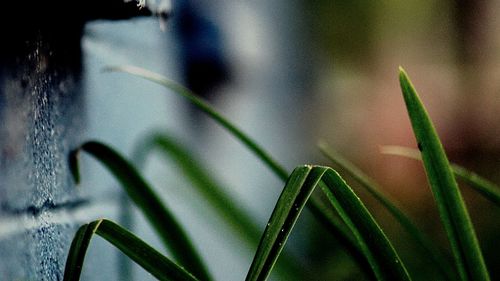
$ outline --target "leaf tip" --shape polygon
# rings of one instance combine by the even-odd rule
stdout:
[[[406,83],[408,83],[409,79],[407,74],[403,67],[401,66],[399,66],[399,79],[401,84]]]
[[[404,69],[400,66],[399,69],[399,78],[401,90],[406,103],[407,103],[411,100],[419,99],[418,98],[418,96],[414,87],[408,75]]]

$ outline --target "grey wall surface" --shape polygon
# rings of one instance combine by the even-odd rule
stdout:
[[[121,192],[116,183],[103,167],[89,157],[82,156],[82,184],[76,187],[70,176],[67,163],[68,153],[84,141],[94,138],[107,143],[126,155],[131,151],[138,136],[155,127],[166,124],[165,119],[175,123],[176,118],[167,119],[165,114],[167,101],[163,89],[123,75],[104,74],[100,71],[106,65],[131,63],[147,65],[156,71],[164,72],[165,60],[162,46],[164,35],[159,29],[158,22],[153,20],[140,20],[128,22],[114,23],[97,22],[88,26],[83,42],[84,48],[83,73],[62,70],[44,66],[51,55],[50,48],[44,48],[44,43],[34,44],[26,58],[26,67],[21,67],[17,72],[5,70],[1,76],[0,119],[0,280],[61,280],[68,248],[75,231],[83,223],[99,217],[106,217],[117,220],[120,212],[119,200]],[[83,270],[83,280],[118,280],[117,267],[113,265],[118,253],[98,238],[89,250],[88,267],[92,270]],[[147,53],[151,55],[148,60],[140,55]],[[104,262],[110,266],[95,268]],[[134,46],[135,37],[142,39]],[[98,275],[89,273],[97,269]],[[123,42],[131,43],[123,47]],[[140,93],[147,93],[147,98]]]

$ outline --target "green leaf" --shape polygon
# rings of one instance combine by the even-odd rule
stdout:
[[[351,232],[341,220],[331,210],[329,203],[324,203],[313,196],[310,199],[307,206],[317,220],[330,232],[332,236],[336,238],[339,243],[351,256],[360,267],[361,271],[369,277],[374,277],[372,273],[371,267],[360,248],[355,238],[353,237]],[[324,186],[324,182],[319,182],[320,186]]]
[[[107,146],[98,142],[90,141],[82,145],[78,150],[82,150],[90,154],[106,166],[119,182],[131,199],[142,212],[159,235],[164,244],[172,253],[179,263],[186,267],[196,276],[205,280],[210,280],[209,275],[201,259],[184,230],[164,204],[154,192],[150,186],[130,163],[115,151]],[[76,153],[70,153],[70,157],[76,157]],[[74,170],[72,173],[77,174]]]
[[[169,135],[156,133],[146,138],[144,144],[142,151],[146,153],[153,149],[157,149],[175,161],[176,166],[186,177],[211,206],[213,206],[222,217],[228,222],[235,232],[239,234],[251,245],[257,242],[260,236],[260,232],[259,228],[253,219],[249,216],[245,210],[236,205],[234,200],[227,195],[221,188],[219,183],[205,170],[201,164],[192,157],[190,152],[177,141]]]
[[[117,71],[131,74],[151,81],[161,85],[184,97],[204,112],[223,127],[246,146],[250,150],[280,178],[284,181],[287,181],[288,174],[286,170],[267,152],[259,145],[210,105],[186,88],[173,81],[172,81],[161,75],[135,66],[117,66],[115,67],[107,67],[105,71]],[[346,248],[355,258],[361,256],[358,247],[351,243],[352,239],[343,225],[327,214],[319,201],[313,197],[308,206],[318,220],[342,242],[345,242]]]
[[[262,280],[266,280],[269,275],[281,252],[292,229],[308,199],[321,177],[316,177],[312,182],[308,176],[312,168],[311,166],[297,167],[290,176],[279,198],[265,230],[254,258],[246,278],[247,281]]]
[[[288,179],[269,221],[260,243],[246,279],[247,281],[260,280],[266,280],[272,269],[301,211],[314,189],[319,185],[335,209],[354,235],[356,241],[364,256],[368,261],[374,274],[378,280],[410,280],[404,265],[389,241],[366,208],[352,190],[333,169],[327,167],[311,166],[303,166],[295,169]]]
[[[197,279],[183,268],[173,262],[161,254],[130,232],[109,220],[101,219],[81,226],[77,232],[72,242],[66,263],[64,277],[64,281],[75,281],[80,279],[82,269],[85,256],[92,237],[95,233],[105,239],[116,247],[159,280],[186,281],[195,281]]]
[[[89,224],[85,224],[80,227],[76,233],[72,242],[68,255],[65,267],[64,277],[64,281],[70,281],[79,280],[81,273],[86,252],[91,239],[100,221],[96,221]]]
[[[477,174],[458,165],[452,164],[452,169],[455,175],[457,176],[477,191],[487,199],[499,206],[500,206],[500,187],[492,182],[482,177]]]
[[[221,187],[221,186],[210,174],[192,155],[192,153],[177,140],[168,134],[162,133],[153,133],[144,139],[137,149],[138,154],[145,158],[153,149],[157,149],[175,162],[175,166],[181,171],[192,184],[192,185],[218,213],[240,238],[241,238],[252,248],[259,243],[261,232],[260,228],[244,209],[239,206]],[[290,255],[284,253],[281,258],[281,266],[277,267],[278,274],[287,280],[301,280],[303,270],[296,260]]]
[[[115,71],[128,73],[151,81],[161,85],[182,96],[187,99],[226,129],[233,135],[247,146],[273,170],[278,175],[282,178],[286,179],[288,175],[287,171],[280,166],[269,154],[254,141],[250,138],[241,130],[235,126],[226,118],[216,110],[208,103],[195,95],[195,94],[185,87],[163,76],[145,69],[133,66],[114,66],[105,68],[105,71]]]
[[[496,205],[500,206],[500,187],[494,183],[463,167],[453,163],[451,163],[451,167],[453,172],[455,176],[467,183],[467,184]],[[406,147],[396,146],[384,146],[380,148],[382,153],[406,157],[418,160],[421,160],[420,154],[418,150]]]
[[[378,280],[411,280],[405,267],[389,240],[359,198],[354,192],[340,176],[337,172],[329,167],[322,179],[325,185],[319,185],[343,220],[352,232],[358,242],[360,248],[370,264],[375,275]]]
[[[421,249],[425,252],[426,257],[430,258],[442,275],[449,280],[455,280],[456,276],[451,269],[451,265],[432,240],[423,232],[416,225],[410,218],[410,217],[403,212],[401,207],[397,205],[396,200],[393,199],[382,193],[380,186],[372,178],[365,174],[362,170],[333,150],[324,142],[320,142],[319,147],[321,151],[328,159],[341,168],[354,178],[357,181],[393,215],[396,219],[419,244]]]
[[[401,67],[399,77],[403,95],[415,136],[422,155],[423,162],[429,183],[438,207],[439,213],[450,242],[456,265],[462,280],[489,280],[489,276],[484,261],[475,232],[464,202],[460,193],[449,163],[441,143],[426,111],[407,75]]]

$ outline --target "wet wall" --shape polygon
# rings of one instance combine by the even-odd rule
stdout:
[[[0,46],[0,280],[61,280],[67,252],[73,235],[78,226],[96,216],[95,207],[88,193],[75,186],[70,176],[66,160],[69,151],[83,141],[88,134],[87,125],[86,97],[82,85],[83,61],[81,41],[85,24],[95,19],[125,19],[134,16],[152,14],[146,9],[139,10],[135,2],[107,0],[95,7],[89,4],[63,1],[10,1],[3,4],[0,19],[2,42]]]
[[[73,208],[84,203],[84,199],[78,196],[67,171],[65,160],[69,148],[78,142],[84,115],[79,114],[82,104],[79,77],[81,72],[77,60],[70,59],[66,65],[58,61],[66,59],[50,46],[50,40],[44,38],[44,33],[40,31],[33,40],[27,39],[23,48],[14,49],[19,52],[3,57],[0,84],[1,89],[0,104],[1,125],[0,130],[0,211],[4,221],[0,227],[2,235],[0,254],[1,258],[0,270],[6,280],[15,280],[20,278],[30,280],[44,280],[41,276],[53,281],[60,273],[64,244],[68,238],[61,234],[67,227],[50,223],[51,212],[65,208]],[[25,270],[18,272],[20,264]],[[40,267],[31,266],[40,262]],[[68,38],[69,45],[74,38]]]

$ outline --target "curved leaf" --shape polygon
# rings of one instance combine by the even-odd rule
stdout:
[[[127,73],[146,79],[161,85],[184,97],[204,112],[223,127],[246,146],[250,150],[280,178],[285,182],[289,173],[267,152],[241,130],[234,125],[226,118],[210,105],[202,99],[198,97],[188,89],[171,80],[159,74],[149,71],[145,69],[133,66],[114,66],[105,68],[106,71],[115,71]],[[356,245],[352,243],[352,238],[348,235],[349,231],[345,227],[334,218],[327,214],[319,201],[313,197],[308,205],[309,209],[313,212],[314,216],[334,235],[341,241],[347,245],[346,249],[350,251],[353,256],[359,261],[356,257],[362,256]],[[360,265],[364,264],[361,260]]]
[[[166,156],[175,161],[175,164],[192,184],[192,185],[218,213],[225,221],[247,244],[253,248],[259,241],[261,233],[260,228],[244,209],[239,206],[221,187],[221,186],[199,162],[193,157],[191,152],[178,141],[169,135],[164,133],[154,133],[144,139],[137,151],[141,152],[142,157],[146,157],[152,149],[157,149]],[[287,280],[303,280],[301,264],[292,256],[285,253],[281,258],[281,265],[277,269],[278,273]]]
[[[439,250],[439,249],[427,235],[419,229],[413,221],[402,210],[397,204],[395,200],[389,198],[381,192],[381,189],[377,183],[360,169],[352,163],[337,153],[331,150],[326,143],[320,141],[319,147],[324,156],[348,173],[357,181],[393,215],[396,219],[419,244],[421,249],[426,253],[426,257],[430,258],[442,275],[449,280],[454,280],[457,278],[451,269],[451,265],[443,254]]]
[[[115,151],[104,144],[95,141],[91,141],[83,144],[78,150],[82,150],[92,155],[104,165],[105,165],[120,183],[131,199],[144,214],[159,235],[165,246],[169,249],[180,264],[191,270],[194,275],[205,280],[210,280],[208,272],[200,257],[185,232],[181,226],[148,184],[131,164]],[[76,157],[76,153],[70,153],[70,157]],[[72,174],[78,174],[74,170]],[[77,160],[69,160],[76,162]],[[76,165],[71,167],[78,167]]]
[[[182,96],[188,100],[212,118],[248,147],[260,158],[278,175],[282,178],[287,179],[288,174],[269,154],[241,130],[235,126],[209,104],[202,99],[198,97],[187,88],[161,75],[139,67],[131,66],[114,66],[110,67],[106,67],[104,71],[116,71],[128,73],[151,81],[161,85]]]
[[[452,164],[452,169],[455,175],[464,181],[487,199],[499,206],[500,206],[500,187],[492,182],[482,177],[477,174],[458,165]]]
[[[369,212],[349,186],[345,182],[334,170],[328,167],[313,166],[303,166],[295,169],[288,179],[269,221],[260,243],[246,279],[247,281],[266,280],[284,245],[301,211],[314,189],[319,185],[340,216],[352,232],[360,249],[369,263],[374,274],[378,280],[411,280],[404,265],[389,241]]]
[[[250,244],[257,242],[260,236],[260,232],[259,228],[252,218],[229,197],[220,187],[220,186],[203,167],[202,165],[195,160],[187,150],[171,137],[165,134],[156,133],[147,138],[141,151],[147,152],[148,150],[157,149],[173,159],[178,169],[180,169],[186,177],[203,196],[218,212],[230,225],[237,233],[243,236],[246,241]]]
[[[370,264],[374,273],[378,280],[411,280],[405,267],[389,240],[359,198],[354,192],[340,176],[337,172],[329,168],[322,179],[325,184],[320,186],[326,195],[343,220],[350,229],[357,240],[360,248]]]
[[[494,183],[480,176],[474,172],[456,164],[451,163],[451,167],[453,172],[455,176],[467,183],[469,186],[473,188],[487,199],[499,206],[500,206],[500,187]],[[382,153],[406,157],[418,160],[421,160],[420,154],[418,150],[406,147],[396,146],[384,146],[380,149]]]
[[[278,258],[294,225],[297,220],[300,213],[308,199],[314,189],[317,182],[311,182],[307,181],[310,172],[312,168],[311,166],[297,167],[290,176],[277,202],[263,235],[245,281],[266,280]]]
[[[196,281],[197,279],[183,268],[174,263],[141,240],[130,232],[109,220],[101,219],[81,226],[76,233],[71,245],[65,268],[64,281],[76,281],[80,279],[81,272],[85,256],[92,237],[95,233],[105,239],[116,247],[159,280],[186,281]]]
[[[439,212],[450,242],[456,265],[462,280],[489,280],[489,277],[474,229],[464,202],[460,193],[444,150],[430,119],[425,109],[407,75],[401,67],[399,77],[403,95],[413,129],[422,158],[425,169]]]

